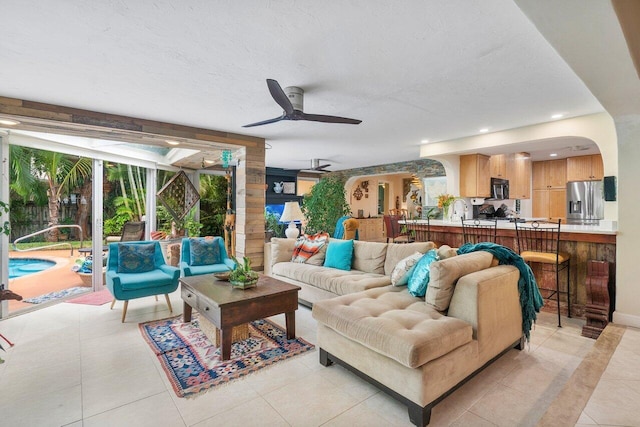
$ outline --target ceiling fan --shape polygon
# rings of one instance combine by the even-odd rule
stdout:
[[[331,166],[331,164],[320,164],[320,160],[327,160],[325,159],[312,159],[310,160],[311,164],[312,165],[308,168],[302,169],[293,169],[289,168],[285,170],[297,170],[302,172],[321,173],[331,172],[331,171],[324,169]]]
[[[303,112],[303,106],[304,90],[298,87],[288,87],[283,90],[277,81],[272,79],[267,79],[267,86],[273,98],[283,109],[283,114],[278,117],[242,126],[245,127],[251,127],[263,125],[285,120],[292,120],[296,121],[300,120],[321,122],[328,123],[357,124],[361,123],[361,120],[347,118],[327,115],[309,114]]]

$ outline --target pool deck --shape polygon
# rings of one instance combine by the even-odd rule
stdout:
[[[55,261],[56,265],[46,270],[17,278],[10,279],[8,288],[20,295],[25,299],[34,297],[56,291],[79,286],[84,286],[82,279],[71,268],[80,256],[77,249],[75,249],[72,257],[70,249],[63,249],[59,250],[42,250],[25,252],[13,251],[9,251],[9,258],[40,258]],[[14,314],[18,311],[36,308],[44,304],[36,304],[26,303],[22,301],[9,300],[9,313]],[[91,291],[91,287],[87,287],[87,292]]]

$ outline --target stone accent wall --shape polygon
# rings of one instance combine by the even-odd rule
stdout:
[[[346,180],[351,177],[356,176],[360,176],[379,175],[402,172],[414,174],[419,178],[446,176],[445,169],[443,165],[438,161],[430,159],[420,159],[418,160],[365,167],[332,172],[326,175],[339,176]]]

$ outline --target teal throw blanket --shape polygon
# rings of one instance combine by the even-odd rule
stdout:
[[[484,242],[483,243],[473,244],[468,243],[459,248],[457,254],[464,254],[481,250],[489,252],[498,259],[500,265],[514,265],[520,272],[520,276],[518,284],[522,314],[522,328],[527,341],[530,339],[530,331],[540,309],[543,305],[543,299],[539,291],[536,280],[530,267],[522,258],[522,257],[509,248],[494,243]]]

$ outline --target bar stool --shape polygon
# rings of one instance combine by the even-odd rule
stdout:
[[[515,223],[518,251],[522,258],[528,263],[541,263],[544,272],[544,266],[549,266],[554,269],[556,282],[555,289],[543,288],[539,289],[551,292],[545,299],[550,299],[556,296],[558,320],[558,327],[561,327],[560,304],[560,293],[567,293],[568,318],[571,318],[570,287],[570,255],[559,250],[560,227],[561,221],[556,222],[536,221],[524,223]],[[567,287],[566,291],[561,291],[559,273],[565,268],[567,272]]]
[[[403,230],[398,221],[405,218],[401,217],[392,215],[384,215],[383,217],[387,241],[387,242],[391,241],[393,243],[409,243],[414,242],[410,235],[406,232],[406,228]]]
[[[407,233],[413,241],[418,242],[427,242],[431,241],[430,234],[430,223],[429,218],[426,218],[426,225],[423,219],[421,223],[417,223],[418,219],[407,219],[405,223],[407,231]]]
[[[497,227],[497,220],[465,219],[461,218],[463,233],[463,244],[467,243],[476,244],[482,242],[488,242],[495,243],[496,241]]]

